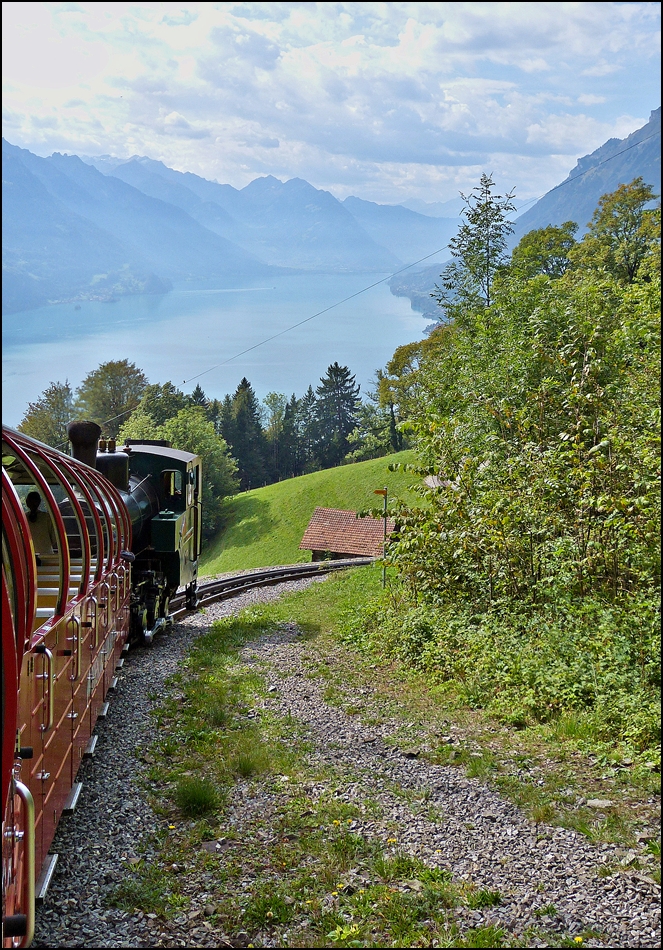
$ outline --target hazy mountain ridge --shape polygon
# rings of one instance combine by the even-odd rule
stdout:
[[[616,189],[621,183],[625,184],[640,176],[660,195],[661,187],[660,143],[661,107],[652,111],[647,123],[624,139],[612,138],[590,154],[580,158],[565,180],[545,195],[530,209],[522,214],[517,220],[512,240],[515,244],[528,231],[550,225],[558,225],[568,220],[574,220],[579,226],[578,235],[584,233],[601,196]]]
[[[153,198],[115,178],[109,178],[75,156],[55,154],[45,159],[3,141],[3,312],[10,313],[58,300],[105,299],[128,293],[163,293],[170,289],[172,280],[193,277],[212,277],[221,280],[266,276],[271,269],[246,251],[208,230],[176,206]]]
[[[393,269],[400,264],[400,259],[371,237],[329,192],[318,190],[300,178],[282,182],[271,176],[256,179],[240,190],[203,179],[190,173],[177,172],[160,162],[135,157],[127,162],[114,164],[111,160],[89,160],[107,174],[118,177],[151,195],[161,197],[184,209],[204,226],[238,245],[271,265],[284,266],[307,270],[382,271]]]

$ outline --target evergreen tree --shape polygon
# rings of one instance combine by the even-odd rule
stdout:
[[[67,380],[65,383],[51,382],[35,403],[29,403],[25,414],[18,427],[21,432],[53,447],[65,448],[67,443],[66,425],[74,418],[73,403],[73,394]]]
[[[243,377],[232,399],[231,418],[231,439],[230,444],[232,455],[237,460],[241,490],[263,485],[268,477],[265,461],[266,453],[266,445],[260,419],[260,407],[253,388],[247,379]]]
[[[101,425],[103,436],[115,438],[123,422],[132,411],[137,407],[148,384],[144,372],[126,360],[105,362],[86,376],[76,393],[76,413],[78,417],[94,421]]]
[[[268,466],[270,471],[271,479],[275,480],[279,478],[281,471],[280,451],[284,417],[287,401],[283,394],[272,392],[267,395],[263,401],[267,422],[266,437]]]
[[[327,374],[321,378],[320,383],[316,390],[317,399],[316,406],[316,414],[320,435],[317,451],[318,458],[323,467],[330,467],[339,463],[346,456],[348,449],[347,437],[357,424],[357,403],[360,390],[348,367],[342,367],[336,362],[328,367]]]
[[[209,402],[200,384],[197,384],[189,397],[188,395],[187,401],[190,406],[200,406],[207,409]]]
[[[302,455],[301,444],[298,431],[299,402],[293,393],[285,407],[281,435],[279,477],[283,478],[302,474],[304,461]]]
[[[215,426],[215,430],[219,435],[220,431],[220,420],[222,408],[221,402],[215,398],[209,402],[206,410],[206,414],[209,421]]]
[[[319,430],[317,416],[317,402],[315,392],[310,384],[307,391],[299,402],[297,411],[296,424],[299,446],[300,468],[302,472],[315,470],[316,465],[316,452]]]

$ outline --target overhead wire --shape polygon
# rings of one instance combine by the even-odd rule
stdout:
[[[213,370],[225,365],[254,350],[301,326],[355,298],[375,287],[442,252],[447,246],[447,244],[414,262],[375,282],[298,322],[293,324],[199,373],[183,380],[183,385],[200,378]],[[570,183],[577,181],[597,168],[611,161],[615,158],[653,138],[661,135],[659,130],[624,148],[575,176],[568,178],[542,195],[528,200],[518,210],[528,204],[535,202]],[[127,410],[107,420],[102,424],[105,426],[128,414],[134,410]],[[59,444],[56,448],[66,446],[67,442]]]

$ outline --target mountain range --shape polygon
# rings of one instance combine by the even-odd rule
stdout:
[[[532,207],[517,217],[509,243],[513,248],[528,231],[573,220],[578,224],[578,237],[585,232],[601,196],[640,176],[652,187],[656,195],[661,194],[661,108],[652,111],[647,123],[623,140],[612,138],[590,154],[581,158],[566,179],[543,196]],[[437,304],[431,296],[440,278],[440,265],[428,265],[418,270],[395,276],[389,283],[392,294],[410,299],[412,308],[421,312],[426,318],[437,320],[439,315]]]
[[[271,274],[290,272],[390,272],[439,248],[441,253],[458,226],[458,218],[431,217],[403,207],[380,205],[353,197],[342,201],[298,178],[283,182],[271,176],[256,179],[242,190],[169,168],[161,162],[137,156],[128,160],[55,154],[45,158],[3,141],[3,313],[11,313],[62,300],[109,299],[127,293],[165,293],[177,280],[213,278],[220,286],[267,278]]]
[[[391,279],[391,292],[410,298],[413,308],[434,317],[436,308],[430,296],[448,253],[448,242],[458,228],[462,199],[427,203],[413,198],[402,205],[382,205],[352,196],[342,201],[298,178],[283,182],[271,176],[256,179],[241,189],[169,168],[162,162],[138,156],[125,160],[108,156],[94,157],[59,154],[41,157],[3,140],[3,313],[7,314],[62,300],[109,299],[124,294],[168,292],[174,280],[213,279],[221,287],[289,272],[360,272],[389,273],[428,255],[438,262]],[[530,229],[573,219],[584,229],[600,195],[639,175],[660,192],[660,107],[645,126],[624,140],[612,139],[579,162],[566,179],[517,219],[514,242]]]

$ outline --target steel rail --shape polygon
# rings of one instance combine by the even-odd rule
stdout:
[[[369,557],[329,561],[311,562],[253,570],[216,579],[198,586],[198,602],[196,610],[218,601],[234,597],[246,590],[328,573],[334,571],[372,564],[377,559]],[[185,592],[174,595],[170,601],[170,615],[175,621],[192,611],[185,606]]]

